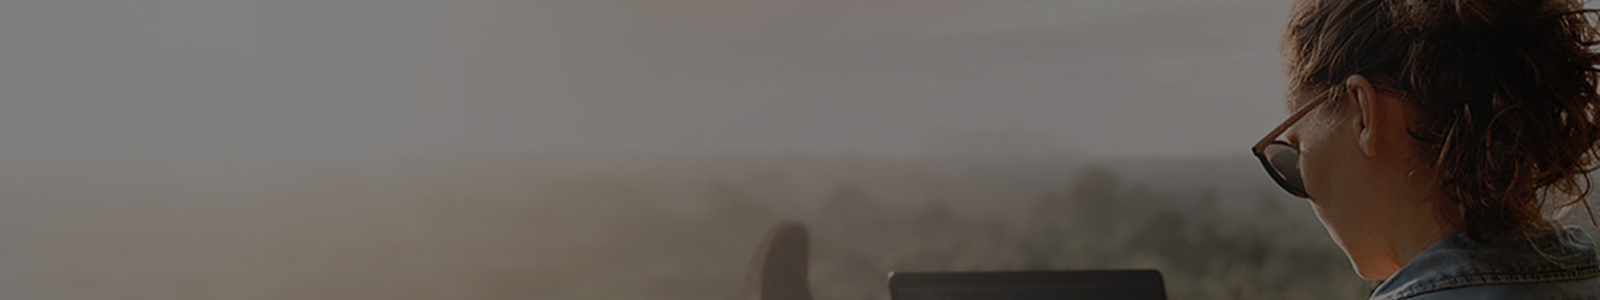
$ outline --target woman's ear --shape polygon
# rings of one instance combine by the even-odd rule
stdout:
[[[1363,154],[1368,157],[1373,157],[1377,155],[1378,139],[1381,135],[1376,132],[1389,124],[1381,124],[1380,115],[1383,109],[1377,99],[1376,89],[1368,79],[1358,73],[1347,78],[1345,85],[1349,99],[1359,108],[1356,123],[1359,131],[1357,143]]]

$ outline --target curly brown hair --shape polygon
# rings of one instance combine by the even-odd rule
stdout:
[[[1474,239],[1511,234],[1520,235],[1551,227],[1544,217],[1545,210],[1584,203],[1592,185],[1587,173],[1594,169],[1596,143],[1600,136],[1600,97],[1596,91],[1600,59],[1594,48],[1600,41],[1600,32],[1591,20],[1595,13],[1576,0],[1301,0],[1295,5],[1284,42],[1293,96],[1329,89],[1351,75],[1362,74],[1375,83],[1400,91],[1401,98],[1417,111],[1417,122],[1407,129],[1422,147],[1418,150],[1425,167],[1434,174],[1444,195],[1460,208],[1462,229]]]

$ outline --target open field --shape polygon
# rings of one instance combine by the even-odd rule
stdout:
[[[1248,160],[1202,160],[1186,163],[1134,162],[1087,164],[1072,160],[898,159],[862,157],[747,157],[741,158],[586,160],[532,158],[320,164],[230,165],[134,164],[11,166],[0,181],[0,299],[731,299],[737,295],[745,265],[766,227],[780,220],[801,221],[812,229],[814,293],[821,299],[886,299],[884,276],[889,271],[1151,268],[1163,270],[1173,299],[1358,299],[1368,284],[1356,278],[1304,204],[1279,194]],[[1156,165],[1183,168],[1153,174]]]

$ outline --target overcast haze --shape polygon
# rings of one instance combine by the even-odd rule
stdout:
[[[0,161],[336,159],[366,157],[496,154],[801,152],[915,154],[967,139],[1004,143],[1056,145],[1091,155],[1144,156],[1202,156],[1237,153],[1282,116],[1280,58],[1275,48],[1287,9],[1287,1],[709,1],[391,1],[110,0],[104,1],[6,1],[0,4],[0,123]]]
[[[899,1],[711,1],[488,1],[349,0],[330,1],[170,0],[104,0],[96,1],[3,1],[0,9],[0,162],[164,160],[299,160],[500,154],[628,153],[633,154],[778,153],[921,154],[958,144],[1029,147],[1042,145],[1102,156],[1204,156],[1236,154],[1283,117],[1279,100],[1283,83],[1277,46],[1288,1]]]
[[[1158,269],[1173,299],[1352,299],[1366,290],[1304,202],[1283,193],[1243,149],[1283,119],[1281,58],[1277,50],[1289,1],[1267,0],[749,0],[0,0],[0,299],[733,299],[765,230],[782,220],[805,223],[811,233],[809,273],[818,300],[888,299],[885,274],[895,271]]]

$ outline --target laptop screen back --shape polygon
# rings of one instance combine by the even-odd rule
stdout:
[[[947,272],[925,273],[892,273],[890,279],[890,291],[892,300],[1007,300],[1063,299],[1074,300],[1166,300],[1164,286],[1160,273],[1153,270],[1109,270],[1105,271],[1040,271],[1018,272]]]

